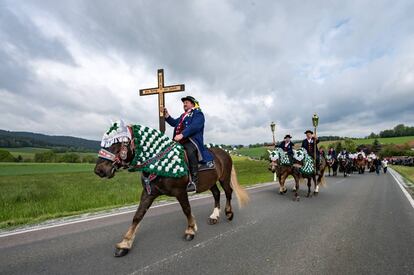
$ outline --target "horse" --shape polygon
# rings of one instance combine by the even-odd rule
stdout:
[[[342,158],[339,158],[339,172],[343,172],[345,178],[346,177],[351,173],[351,166],[352,164],[350,159],[344,157],[340,157]]]
[[[283,157],[283,150],[277,148],[273,154],[269,151],[271,155],[269,166],[269,170],[277,175],[280,185],[279,190],[279,194],[284,195],[287,191],[285,186],[285,182],[288,176],[292,175],[295,181],[295,185],[292,191],[294,192],[294,200],[299,202],[299,184],[302,179],[307,179],[308,192],[306,197],[310,197],[311,193],[311,184],[313,178],[314,184],[314,195],[318,195],[319,189],[320,184],[324,185],[324,173],[326,166],[326,160],[322,156],[317,174],[313,173],[306,174],[300,172],[299,168],[295,167],[295,165],[285,165],[281,164],[281,160]],[[303,154],[307,154],[305,150],[300,149],[298,150],[294,150],[295,154],[299,151]],[[318,179],[315,178],[318,174]]]
[[[147,188],[143,188],[139,205],[136,211],[131,224],[123,237],[122,241],[116,244],[114,255],[116,257],[121,257],[126,255],[131,250],[137,230],[145,214],[157,197],[164,195],[175,197],[178,201],[187,219],[187,226],[184,233],[185,240],[189,241],[193,240],[197,230],[197,226],[196,221],[192,213],[186,189],[189,179],[188,173],[180,177],[171,177],[157,176],[151,179],[152,174],[144,171],[141,174],[141,180],[144,187],[150,182],[150,193]],[[129,139],[117,139],[113,144],[108,147],[101,148],[102,154],[100,153],[94,169],[95,174],[102,178],[113,178],[120,168],[134,168],[131,164],[136,157],[140,155],[144,155],[148,157],[148,164],[157,159],[160,155],[155,153],[153,148],[148,147],[156,141],[151,137],[149,139],[144,136],[140,135],[138,129],[145,129],[155,136],[163,139],[167,144],[171,144],[169,148],[171,152],[164,151],[160,153],[165,155],[166,163],[172,163],[177,159],[172,160],[169,156],[173,150],[184,154],[183,147],[179,144],[174,142],[159,131],[138,125],[128,125],[127,128],[130,133]],[[226,199],[225,214],[228,221],[233,220],[234,216],[231,203],[233,190],[235,191],[240,207],[246,205],[249,200],[249,196],[245,190],[239,185],[236,172],[230,154],[219,148],[211,148],[209,149],[214,158],[215,169],[199,171],[199,180],[197,186],[197,194],[209,190],[212,192],[214,199],[214,207],[213,212],[207,222],[212,225],[218,223],[220,214],[220,191],[216,183],[218,180],[225,193]]]
[[[300,200],[299,194],[298,194],[300,178],[300,174],[299,170],[290,165],[282,165],[280,161],[280,157],[278,155],[277,158],[271,158],[270,161],[268,169],[274,174],[276,175],[279,182],[279,194],[283,195],[287,192],[287,188],[285,186],[285,182],[288,176],[291,175],[293,176],[295,183],[295,185],[292,191],[295,192],[293,200],[298,201]],[[273,152],[269,151],[270,155]]]
[[[355,164],[357,168],[359,174],[364,174],[365,171],[366,161],[362,154],[358,154],[358,155],[355,161]]]
[[[326,161],[328,169],[328,176],[331,176],[331,168],[332,170],[332,176],[336,176],[337,175],[338,165],[338,160],[329,155],[328,154]]]

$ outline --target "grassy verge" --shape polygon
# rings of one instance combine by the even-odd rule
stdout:
[[[408,184],[411,190],[414,191],[414,167],[402,166],[396,165],[392,165],[391,167],[403,176],[408,182]]]
[[[142,188],[137,173],[119,172],[114,178],[109,180],[99,178],[93,174],[93,164],[72,164],[52,163],[48,164],[26,163],[0,163],[0,228],[9,228],[24,224],[36,223],[45,220],[128,205],[138,203]],[[272,181],[272,175],[267,169],[267,162],[261,161],[252,161],[242,157],[235,157],[234,162],[238,175],[240,185],[250,185],[256,183]]]

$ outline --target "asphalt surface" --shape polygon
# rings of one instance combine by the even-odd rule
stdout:
[[[341,177],[327,178],[327,186],[321,189],[318,197],[305,198],[305,186],[301,185],[301,199],[298,203],[292,200],[293,194],[289,192],[284,196],[278,195],[278,184],[250,190],[251,203],[241,211],[235,206],[235,218],[231,223],[224,219],[223,211],[219,225],[208,225],[206,221],[213,209],[213,198],[198,199],[192,202],[193,210],[198,222],[198,233],[193,241],[188,242],[183,239],[186,220],[177,204],[150,209],[146,216],[136,237],[133,249],[124,258],[113,258],[113,249],[127,229],[133,214],[128,214],[0,238],[0,274],[217,274],[414,274],[414,210],[390,174],[371,174],[359,175],[355,174],[345,179]]]

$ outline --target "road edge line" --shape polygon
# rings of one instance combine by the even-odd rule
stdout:
[[[398,172],[391,168],[388,168],[390,172],[390,173],[399,186],[403,193],[404,194],[414,210],[414,201],[412,197],[405,188],[404,185],[396,175],[397,173],[402,179],[402,177]]]

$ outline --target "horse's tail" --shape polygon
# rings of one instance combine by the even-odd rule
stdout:
[[[230,183],[232,188],[236,194],[238,201],[240,209],[241,208],[246,205],[249,201],[250,199],[248,194],[239,184],[237,177],[236,171],[234,167],[234,165],[232,165],[231,176],[231,181]]]

